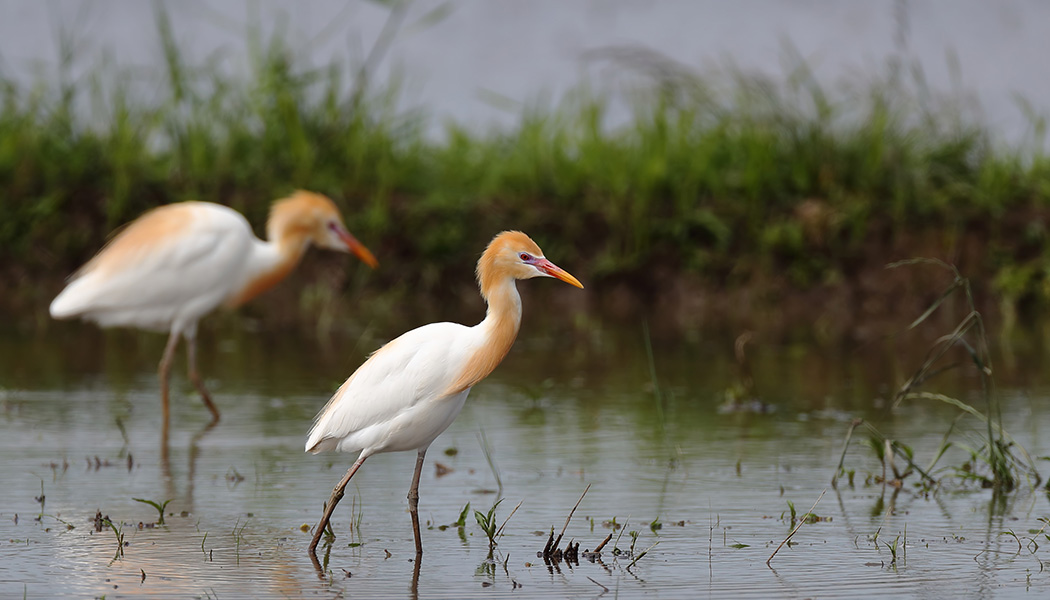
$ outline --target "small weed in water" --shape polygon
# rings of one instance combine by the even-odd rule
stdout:
[[[894,538],[892,544],[887,542],[883,542],[884,546],[891,552],[891,558],[890,565],[895,567],[897,563],[898,557],[898,544],[900,540],[900,535]]]
[[[659,517],[655,518],[649,525],[649,529],[656,535],[658,530],[662,529],[663,525],[659,520]]]
[[[60,523],[65,526],[66,530],[71,530],[75,529],[75,525],[55,515],[46,514],[42,517],[48,517],[54,519]],[[50,528],[47,528],[46,531],[50,531]]]
[[[444,531],[453,527],[461,529],[465,527],[466,523],[466,518],[469,513],[470,507],[470,503],[468,502],[461,511],[457,520],[449,524],[435,525],[430,525],[430,529],[436,529],[440,531]]]
[[[767,560],[766,563],[767,567],[772,568],[771,562],[782,547],[786,544],[790,544],[790,540],[801,527],[805,523],[809,522],[808,515],[815,515],[814,510],[826,492],[826,487],[818,497],[809,511],[805,513],[788,535],[777,547]],[[793,503],[789,502],[789,508],[791,511],[793,520],[795,515]]]
[[[495,548],[496,544],[495,538],[497,531],[497,527],[495,519],[496,510],[502,499],[495,502],[485,514],[475,509],[474,514],[475,518],[479,526],[486,535],[488,539],[490,551]]]
[[[466,530],[466,520],[470,510],[470,503],[468,502],[463,508],[459,515],[458,519],[454,523],[439,525],[436,528],[440,531],[444,531],[451,527],[455,527],[462,542],[467,543]]]
[[[114,556],[111,562],[118,560],[124,556],[124,549],[127,543],[122,529],[117,527],[108,516],[103,518],[102,524],[109,527],[114,533],[116,540],[116,548]]]
[[[1025,533],[1018,533],[1012,530],[1007,530],[1003,531],[998,535],[1011,537],[1017,544],[1017,548],[1014,555],[1018,556],[1026,553],[1031,556],[1036,557],[1041,572],[1045,567],[1045,561],[1035,556],[1041,547],[1041,542],[1050,542],[1050,533],[1047,532],[1050,527],[1050,519],[1042,517],[1037,520],[1042,524],[1040,528],[1029,528]]]
[[[470,507],[469,501],[464,507],[460,513],[459,517],[453,525],[459,528],[465,527],[466,523],[466,518],[468,514]]]
[[[628,572],[637,562],[648,554],[654,547],[660,543],[660,541],[656,541],[650,546],[641,552],[634,556],[633,547],[633,542],[632,545],[632,549],[631,554],[633,557],[631,561],[625,568]]]
[[[250,516],[241,526],[238,519],[233,529],[232,534],[235,538],[236,546],[235,550],[236,554],[236,563],[239,567],[240,553],[240,547],[243,541],[243,533],[250,519]]]
[[[164,513],[165,507],[173,500],[171,499],[166,500],[161,503],[151,500],[139,498],[133,498],[135,501],[153,506],[158,512],[158,519],[156,522],[157,525],[165,525]]]
[[[788,520],[784,517],[789,514],[789,524],[792,525],[799,521],[809,524],[820,522],[831,521],[833,517],[822,517],[811,511],[800,515],[797,514],[795,506],[791,500],[787,500],[788,510],[782,513],[781,514],[781,520]]]

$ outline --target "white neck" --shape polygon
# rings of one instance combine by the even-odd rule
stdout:
[[[236,307],[271,288],[285,278],[297,264],[306,250],[309,241],[284,238],[271,241],[253,239],[251,249],[246,257],[241,282],[236,290],[226,302],[227,306]]]

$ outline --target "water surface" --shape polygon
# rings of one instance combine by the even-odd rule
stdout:
[[[5,331],[0,340],[0,565],[0,597],[339,597],[416,596],[422,598],[505,597],[862,597],[877,592],[912,597],[1015,597],[1047,588],[1050,542],[1039,531],[1050,508],[1041,489],[995,499],[990,491],[952,485],[927,495],[916,491],[911,477],[900,492],[869,482],[882,469],[859,430],[845,466],[856,470],[855,485],[829,486],[849,421],[859,416],[912,447],[925,464],[957,413],[945,405],[913,403],[889,411],[884,400],[903,371],[895,348],[823,349],[811,346],[755,347],[749,363],[765,412],[720,410],[727,389],[740,383],[731,340],[655,345],[651,367],[639,327],[581,337],[542,327],[526,330],[503,366],[473,391],[460,418],[432,445],[420,488],[425,553],[417,574],[406,494],[414,461],[413,453],[376,455],[358,472],[332,522],[338,537],[320,556],[324,566],[319,574],[305,552],[323,503],[353,456],[304,454],[303,444],[312,416],[379,339],[269,335],[223,326],[204,333],[202,357],[224,420],[209,431],[206,412],[183,377],[176,377],[171,438],[166,457],[159,444],[159,399],[154,369],[164,341],[160,336],[61,324],[36,332]],[[1008,428],[1033,456],[1047,455],[1048,389],[1039,372],[1039,348],[1021,344],[1003,365],[999,392]],[[599,563],[545,565],[537,555],[552,527],[558,531],[587,485],[591,486],[564,534],[588,550],[613,533]],[[498,523],[520,502],[489,561],[487,540],[470,513],[463,528],[452,526],[466,505],[486,512],[499,497]],[[767,568],[766,561],[789,532],[788,501],[803,513],[828,489],[813,512],[829,520],[803,526]],[[937,388],[977,404],[976,383],[961,373]],[[119,524],[126,543],[119,557],[113,530],[94,531],[96,510]],[[981,424],[963,419],[955,440],[979,446]],[[165,524],[152,527],[158,511],[134,498],[169,502]],[[940,463],[962,465],[966,452],[956,447]],[[635,563],[611,549],[630,550],[649,552]]]

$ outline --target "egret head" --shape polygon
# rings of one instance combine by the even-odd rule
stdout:
[[[477,271],[479,283],[483,291],[492,289],[497,280],[510,276],[515,279],[527,279],[535,277],[553,277],[580,288],[584,287],[576,278],[544,257],[542,251],[536,243],[525,234],[519,231],[506,231],[497,235],[489,244],[479,261]]]
[[[268,236],[272,240],[291,235],[299,236],[304,241],[309,241],[321,248],[352,253],[373,269],[379,264],[373,254],[347,230],[337,207],[330,199],[323,195],[301,190],[288,197],[274,203],[268,225]]]

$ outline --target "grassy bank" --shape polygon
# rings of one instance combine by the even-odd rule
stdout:
[[[0,78],[0,270],[10,310],[41,310],[68,274],[101,246],[113,228],[160,204],[193,198],[229,204],[242,211],[261,233],[270,201],[300,186],[329,194],[343,207],[351,229],[375,251],[384,267],[370,277],[329,275],[322,284],[284,293],[284,306],[314,307],[316,295],[353,295],[407,306],[469,294],[474,259],[494,232],[511,227],[533,233],[547,253],[587,282],[590,306],[623,315],[652,312],[689,327],[728,316],[746,326],[758,318],[798,325],[826,315],[831,330],[847,331],[866,319],[924,304],[941,290],[921,273],[883,270],[890,261],[921,255],[952,261],[975,282],[979,297],[1008,308],[1050,306],[1046,230],[1050,192],[1050,160],[1022,148],[998,147],[962,103],[930,93],[918,75],[892,63],[878,79],[821,85],[801,63],[776,81],[730,72],[702,74],[644,52],[604,56],[624,77],[615,91],[584,84],[555,106],[525,109],[516,127],[481,133],[466,123],[448,125],[441,136],[430,135],[427,115],[399,110],[399,86],[371,86],[367,71],[336,61],[316,69],[279,37],[247,40],[247,68],[234,69],[218,60],[191,65],[162,14],[157,20],[164,60],[147,76],[107,64],[76,65],[72,48],[63,48],[63,64],[31,85]],[[627,123],[610,124],[609,113],[621,101],[631,107]],[[335,262],[312,267],[332,274]]]

